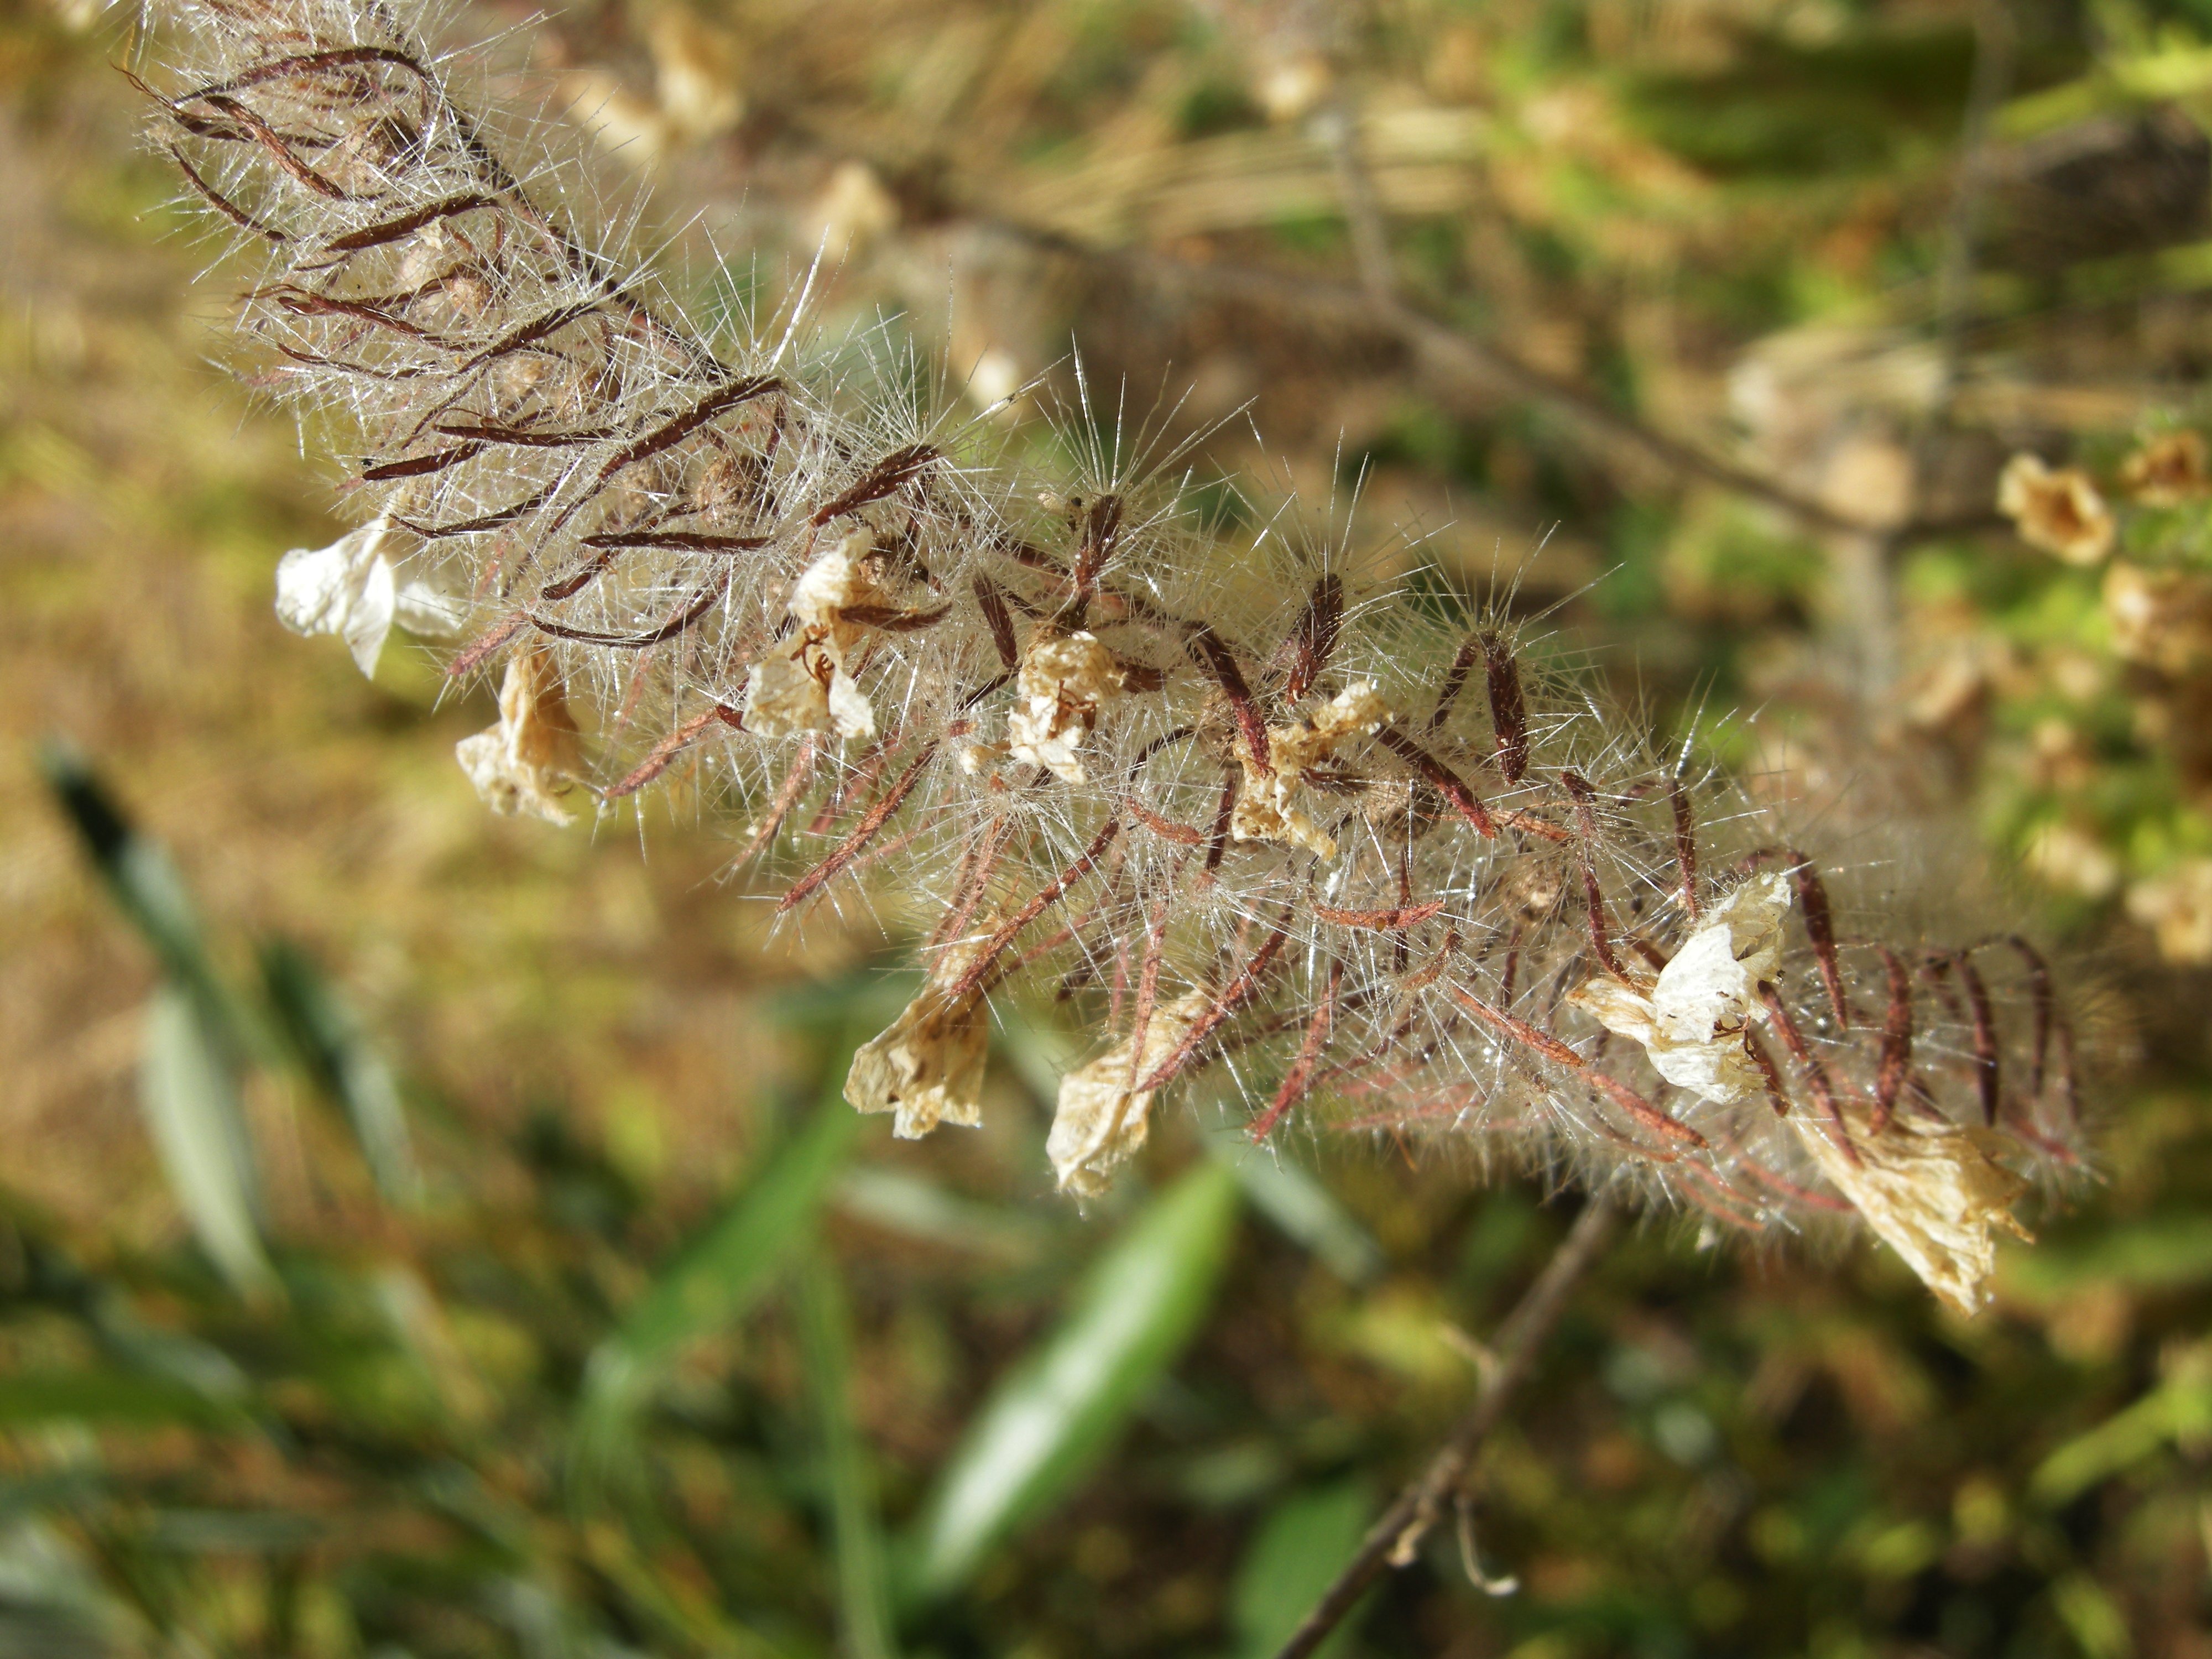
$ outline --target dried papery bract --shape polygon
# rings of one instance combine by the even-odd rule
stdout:
[[[1309,773],[1334,759],[1341,745],[1378,731],[1392,716],[1372,682],[1360,679],[1308,714],[1287,725],[1266,728],[1266,756],[1257,756],[1249,744],[1240,744],[1238,757],[1243,776],[1230,826],[1235,840],[1281,842],[1297,844],[1326,860],[1336,857],[1335,839],[1316,827],[1297,804]]]
[[[1115,1170],[1141,1150],[1148,1136],[1150,1110],[1156,1091],[1138,1086],[1176,1054],[1191,1032],[1213,1009],[1216,999],[1209,994],[1194,991],[1152,1012],[1139,1047],[1134,1034],[1061,1079],[1054,1118],[1048,1137],[1047,1153],[1061,1190],[1079,1197],[1099,1196],[1109,1187]]]
[[[284,555],[277,567],[276,611],[285,627],[302,635],[335,635],[342,637],[363,674],[373,676],[397,612],[398,586],[393,568],[383,549],[391,532],[387,521],[380,518],[321,549],[294,549]]]
[[[1641,1043],[1660,1076],[1711,1103],[1730,1104],[1764,1095],[1767,1082],[1747,1043],[1748,1029],[1760,983],[1772,980],[1780,966],[1784,919],[1791,907],[1788,878],[1777,871],[1757,873],[1706,910],[1702,925],[1649,982],[1606,975],[1588,981],[1567,997],[1613,1031]]]
[[[288,629],[304,635],[336,635],[343,639],[363,673],[372,678],[393,625],[428,640],[448,639],[456,632],[467,607],[465,600],[419,574],[404,573],[413,550],[413,538],[381,516],[324,548],[290,550],[277,566],[276,611]]]
[[[864,631],[850,613],[881,603],[883,596],[865,569],[873,536],[865,527],[850,532],[805,570],[794,584],[787,610],[792,629],[752,668],[743,709],[747,728],[764,738],[779,738],[823,732],[844,740],[863,740],[875,734],[874,712],[867,696],[848,671],[847,658]]]
[[[534,644],[518,649],[509,657],[499,697],[500,719],[495,726],[459,742],[455,755],[487,805],[503,815],[528,814],[562,826],[573,820],[560,799],[582,769],[580,734],[568,708],[559,665],[550,648]]]
[[[2062,988],[1972,941],[2013,937],[2011,924],[1900,925],[1936,909],[1864,859],[1829,868],[1785,811],[1645,742],[1642,721],[1559,675],[1533,673],[1507,615],[1443,620],[1431,587],[1398,584],[1283,502],[1257,541],[1231,549],[1207,526],[1173,442],[1083,398],[1059,434],[1073,476],[1045,480],[993,459],[979,428],[927,404],[915,366],[872,336],[818,349],[803,315],[750,336],[701,337],[618,242],[594,246],[563,228],[559,169],[510,167],[390,11],[326,0],[181,8],[177,70],[154,96],[158,143],[210,222],[263,260],[243,319],[265,382],[343,432],[355,501],[381,527],[287,560],[286,616],[370,653],[380,627],[464,629],[451,674],[505,666],[499,725],[462,744],[461,760],[494,808],[566,820],[573,781],[608,813],[674,777],[738,828],[740,864],[777,883],[776,916],[880,908],[944,946],[908,1009],[854,1057],[848,1095],[908,1135],[977,1117],[991,1000],[1038,992],[1116,1040],[1065,1079],[1047,1151],[1067,1192],[1097,1194],[1143,1142],[1162,1090],[1194,1085],[1241,1097],[1255,1134],[1296,1114],[1580,1171],[1751,1230],[1814,1225],[1850,1203],[1894,1231],[1947,1165],[1966,1242],[1917,1248],[1948,1295],[1975,1282],[2000,1182],[1945,1142],[1939,1126],[1997,1123],[1985,1146],[2027,1168],[2063,1159],[2075,1119],[2040,1060],[2063,1025]],[[2009,472],[2012,505],[2067,557],[2102,558],[2111,521],[2092,485],[2028,459]],[[2136,607],[2172,635],[2174,606],[2146,590]],[[410,592],[444,607],[415,628]],[[569,699],[598,735],[584,755]]]
[[[1066,636],[1044,635],[1033,641],[1021,659],[1017,685],[1018,704],[1007,715],[1007,739],[1012,758],[1046,769],[1065,782],[1079,785],[1089,782],[1078,750],[1097,725],[1100,712],[1122,690],[1123,675],[1110,650],[1091,634],[1079,631]]]
[[[940,952],[921,988],[891,1025],[856,1051],[844,1089],[845,1099],[862,1113],[895,1112],[894,1135],[902,1139],[921,1139],[942,1122],[972,1127],[981,1122],[981,1091],[988,1059],[988,1011],[982,991],[957,989],[994,931],[987,927]]]
[[[2012,1214],[2012,1206],[2027,1191],[2027,1182],[1997,1160],[2005,1144],[1989,1130],[1895,1117],[1878,1133],[1854,1104],[1844,1110],[1854,1158],[1845,1154],[1820,1127],[1800,1121],[1800,1139],[1824,1174],[1940,1299],[1961,1314],[1972,1315],[1986,1304],[1996,1261],[1995,1235],[2001,1231],[2027,1241],[2033,1237]]]

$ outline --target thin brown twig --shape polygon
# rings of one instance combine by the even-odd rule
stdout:
[[[1322,123],[1332,161],[1338,198],[1349,232],[1363,288],[1378,303],[1389,304],[1397,299],[1397,284],[1389,243],[1387,223],[1362,147],[1359,113],[1352,97],[1340,88],[1339,96],[1323,113]]]
[[[1341,1571],[1277,1655],[1277,1659],[1302,1659],[1316,1651],[1387,1567],[1409,1564],[1422,1538],[1448,1514],[1478,1451],[1500,1421],[1519,1388],[1527,1382],[1572,1289],[1598,1257],[1613,1232],[1616,1212],[1609,1200],[1600,1194],[1591,1197],[1538,1278],[1509,1315],[1490,1349],[1494,1359],[1479,1384],[1477,1397],[1417,1479],[1407,1486],[1370,1530],[1352,1561]]]
[[[1956,390],[1960,340],[1967,320],[1968,301],[1973,282],[1981,205],[1990,180],[1989,140],[1993,118],[2012,89],[2016,67],[2017,33],[2006,0],[1976,0],[1972,9],[1976,43],[1968,91],[1960,124],[1952,198],[1944,228],[1942,251],[1937,275],[1936,319],[1942,378],[1935,410],[1946,413]]]

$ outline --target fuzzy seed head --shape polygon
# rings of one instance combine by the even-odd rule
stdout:
[[[921,992],[854,1060],[848,1097],[908,1135],[979,1119],[993,1000],[1049,995],[1093,1026],[1098,1054],[1063,1079],[1047,1152],[1065,1191],[1094,1194],[1141,1148],[1163,1091],[1205,1095],[1268,1135],[1299,1125],[1431,1145],[1473,1164],[1578,1176],[1751,1232],[1804,1230],[1855,1212],[1956,1304],[1977,1298],[2020,1171],[2063,1168],[2080,1139],[2076,1042],[2066,986],[2028,943],[1844,839],[1812,840],[1790,811],[1686,755],[1654,753],[1640,722],[1535,651],[1503,611],[1449,617],[1321,514],[1282,501],[1228,533],[1200,511],[1178,451],[1150,428],[1105,417],[1086,380],[1060,423],[1067,473],[1045,478],[1000,452],[1004,427],[971,421],[879,335],[821,343],[800,307],[711,335],[693,328],[622,238],[570,228],[577,177],[508,144],[389,11],[340,0],[190,0],[176,8],[154,125],[190,198],[261,266],[240,316],[241,351],[349,461],[368,527],[280,567],[279,609],[293,628],[339,635],[368,667],[391,629],[455,639],[451,675],[502,674],[498,724],[460,745],[461,763],[491,808],[566,823],[580,797],[611,814],[674,776],[729,823],[788,927],[824,905],[868,909],[934,953]],[[2007,471],[2007,510],[2062,557],[2103,559],[2112,519],[2088,480],[2022,456]]]

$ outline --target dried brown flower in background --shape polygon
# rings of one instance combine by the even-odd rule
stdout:
[[[2157,435],[2130,455],[2122,465],[2122,484],[2140,503],[2154,507],[2176,507],[2212,494],[2212,466],[2208,466],[2208,447],[2203,435],[2194,429],[2183,428]]]
[[[2038,456],[2025,453],[2012,457],[2000,477],[1997,502],[2000,511],[2014,520],[2023,539],[2075,565],[2094,565],[2112,551],[2117,528],[2110,511],[2087,474],[2076,467],[2051,470]]]
[[[2102,605],[2112,630],[2113,649],[2124,659],[2152,666],[2171,676],[2188,675],[2212,665],[2212,574],[2179,569],[2149,569],[2120,560],[2108,568],[2102,585]]]

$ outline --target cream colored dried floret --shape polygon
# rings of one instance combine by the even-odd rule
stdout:
[[[1023,656],[1017,686],[1019,704],[1008,714],[1007,734],[1012,755],[1016,759],[1045,768],[1066,782],[1080,785],[1088,781],[1077,748],[1092,732],[1102,708],[1122,690],[1123,675],[1111,651],[1088,632],[1061,636],[1042,635],[1032,641]]]
[[[394,623],[411,633],[431,638],[449,637],[458,630],[467,609],[465,600],[420,577],[403,578],[410,539],[382,516],[324,548],[289,550],[278,562],[275,607],[280,621],[295,633],[340,635],[363,673],[373,678],[384,645]]]
[[[1730,1103],[1759,1095],[1765,1087],[1764,1075],[1750,1055],[1745,1032],[1760,981],[1773,980],[1778,969],[1784,917],[1792,904],[1788,878],[1779,872],[1765,872],[1736,887],[1705,914],[1705,924],[1687,939],[1654,981],[1632,983],[1609,975],[1592,980],[1569,994],[1568,1000],[1587,1010],[1610,1030],[1643,1044],[1659,1075],[1714,1103]]]
[[[1855,1206],[1877,1236],[1892,1247],[1942,1301],[1962,1314],[1972,1315],[1987,1303],[1995,1262],[1995,1233],[1999,1228],[2025,1240],[2033,1237],[2013,1216],[2010,1206],[2027,1189],[2027,1182],[1990,1156],[1998,1139],[1988,1130],[1893,1118],[1880,1135],[1871,1133],[1869,1112],[1854,1096],[1843,1108],[1857,1162],[1836,1144],[1826,1126],[1801,1114],[1794,1119],[1801,1139],[1831,1182]]]
[[[965,1127],[979,1126],[988,1043],[988,1006],[980,990],[955,996],[952,992],[979,955],[992,930],[986,928],[947,949],[939,957],[921,989],[889,1028],[857,1050],[843,1090],[848,1102],[862,1113],[896,1112],[893,1133],[897,1139],[920,1139],[942,1122]]]
[[[787,605],[792,629],[750,671],[743,709],[745,730],[764,738],[781,738],[811,732],[831,732],[842,740],[864,740],[875,733],[874,715],[866,696],[846,669],[846,659],[864,630],[845,614],[852,609],[881,603],[881,595],[863,567],[873,540],[866,528],[854,530],[800,574]]]
[[[568,778],[581,769],[579,732],[568,707],[559,667],[550,651],[543,646],[531,646],[515,651],[509,658],[500,696],[499,723],[459,743],[456,755],[485,804],[504,816],[526,812],[557,824],[568,824],[572,817],[556,799],[568,790]]]
[[[372,677],[397,611],[397,585],[393,568],[383,549],[389,530],[381,517],[322,549],[293,549],[283,556],[277,567],[276,611],[286,628],[303,635],[335,635],[343,637],[362,672]]]
[[[1210,994],[1193,992],[1155,1011],[1146,1029],[1142,1053],[1133,1066],[1133,1040],[1125,1040],[1062,1079],[1046,1148],[1060,1189],[1080,1197],[1097,1196],[1108,1189],[1114,1170],[1131,1158],[1146,1144],[1152,1091],[1133,1086],[1167,1061],[1213,1004]]]
[[[1334,839],[1317,828],[1294,804],[1307,772],[1329,760],[1340,743],[1376,732],[1392,717],[1371,681],[1359,680],[1290,726],[1267,727],[1269,771],[1256,764],[1254,756],[1239,747],[1244,780],[1231,817],[1231,834],[1235,840],[1285,842],[1304,847],[1325,860],[1334,857]]]

